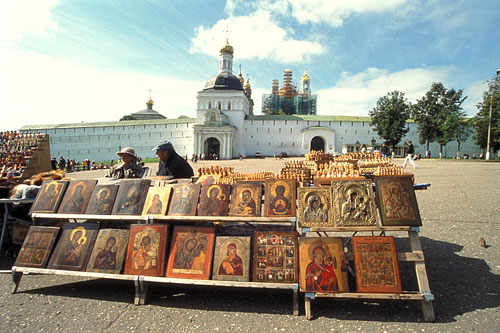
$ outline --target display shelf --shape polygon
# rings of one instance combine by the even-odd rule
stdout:
[[[73,220],[100,220],[105,221],[103,220],[110,221],[144,221],[145,224],[149,220],[149,216],[129,215],[103,215],[81,214],[66,214],[32,213],[32,219],[50,219]]]
[[[360,232],[380,232],[385,233],[386,231],[407,232],[410,243],[411,252],[398,252],[397,257],[398,261],[405,262],[414,262],[419,291],[405,291],[402,293],[323,293],[317,292],[318,293],[305,292],[305,311],[307,320],[312,318],[311,301],[318,297],[352,299],[384,299],[391,300],[420,301],[423,315],[425,321],[435,321],[435,315],[432,301],[435,299],[430,290],[425,264],[425,260],[418,234],[419,228],[406,226],[374,226],[372,227],[356,227],[322,228],[302,228],[302,233],[311,232],[321,232],[354,232],[353,236]],[[354,255],[351,251],[346,254],[348,260],[354,260]]]

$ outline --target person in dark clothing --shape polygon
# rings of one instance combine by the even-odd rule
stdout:
[[[407,155],[403,164],[403,168],[405,168],[407,164],[408,160],[416,170],[417,166],[413,159],[414,151],[414,145],[413,147],[412,141],[409,140],[408,143]]]
[[[159,164],[159,168],[157,174],[159,176],[167,176],[171,179],[182,178],[189,178],[194,176],[193,169],[185,159],[176,153],[174,147],[170,141],[164,141],[159,144],[151,150],[155,151],[160,160]]]
[[[62,157],[64,156],[60,156],[59,164],[57,165],[59,165],[59,169],[62,170],[64,170],[66,166],[66,160]]]
[[[57,157],[53,157],[51,161],[51,169],[53,170],[57,170],[57,166],[58,164],[56,158]]]
[[[387,158],[389,154],[389,150],[387,146],[386,147],[385,143],[382,143],[382,146],[380,151],[385,159],[386,158]]]

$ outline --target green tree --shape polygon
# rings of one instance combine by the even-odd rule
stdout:
[[[189,118],[189,117],[185,115],[181,115],[177,118],[180,119],[184,119]]]
[[[426,144],[426,151],[429,151],[429,144],[441,136],[441,131],[439,123],[439,119],[443,110],[440,100],[445,91],[445,89],[442,83],[433,83],[430,90],[420,99],[416,101],[418,103],[412,105],[412,117],[418,125],[419,141],[420,144]]]
[[[120,119],[120,121],[135,120],[137,119],[134,116],[130,115],[126,115],[124,116]]]
[[[404,136],[409,130],[406,122],[410,117],[411,106],[404,96],[404,93],[398,91],[388,92],[387,95],[379,98],[375,107],[369,113],[372,119],[372,125],[379,136],[384,139],[386,144],[393,147],[399,143]]]
[[[482,101],[476,105],[479,111],[472,119],[475,132],[474,138],[476,142],[481,148],[485,149],[487,146],[488,126],[489,122],[490,104],[492,107],[492,115],[491,138],[490,144],[494,151],[500,150],[500,77],[496,76],[494,78],[488,81],[488,90],[484,92]]]
[[[467,96],[463,97],[463,89],[457,90],[453,89],[445,90],[440,102],[443,106],[439,124],[440,126],[440,135],[438,135],[436,139],[440,145],[440,149],[441,155],[444,146],[450,141],[457,140],[458,146],[458,155],[460,151],[460,142],[464,140],[468,137],[467,128],[463,126],[468,124],[465,121],[465,112],[462,111],[462,105]]]

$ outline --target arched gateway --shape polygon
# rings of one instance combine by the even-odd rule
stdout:
[[[315,136],[311,141],[310,150],[321,151],[325,151],[325,143],[324,139],[318,136]]]
[[[205,141],[204,146],[204,152],[207,159],[212,156],[216,156],[220,159],[220,144],[219,140],[213,137],[210,137]]]

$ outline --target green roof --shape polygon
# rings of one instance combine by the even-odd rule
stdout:
[[[347,121],[360,122],[371,122],[372,120],[370,116],[335,116],[313,115],[252,115],[245,118],[247,120],[259,120],[263,121],[270,120],[286,120],[319,121],[344,121],[349,122]],[[411,119],[406,121],[409,122],[415,122]]]
[[[33,130],[48,129],[71,128],[96,127],[123,126],[144,125],[153,125],[179,123],[193,123],[197,120],[194,118],[178,118],[176,119],[159,119],[137,120],[114,121],[110,122],[85,122],[79,123],[57,124],[33,125],[27,125],[23,126],[20,130]]]

